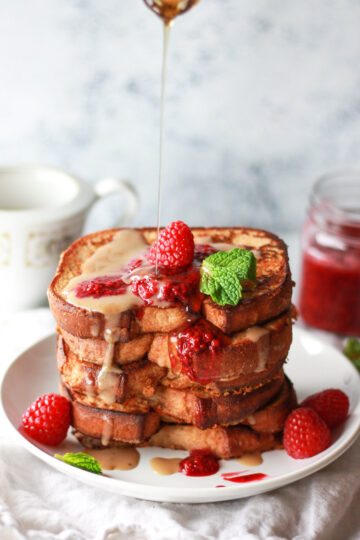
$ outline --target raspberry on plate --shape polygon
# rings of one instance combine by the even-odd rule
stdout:
[[[292,412],[287,418],[285,423],[283,441],[286,452],[292,457],[296,459],[300,459],[309,458],[323,451],[329,447],[331,443],[331,435],[328,427],[316,411],[308,407],[300,407]]]
[[[22,424],[27,435],[39,442],[51,446],[57,446],[66,438],[67,432],[70,425],[71,418],[70,409],[70,404],[66,398],[56,394],[46,394],[36,399],[33,403],[22,416]]]
[[[312,395],[308,397],[302,402],[301,406],[306,407],[310,407],[315,410],[324,421],[329,428],[334,428],[344,422],[348,414],[349,408],[349,400],[347,395],[339,389],[328,389]]]
[[[189,227],[181,221],[176,221],[167,226],[160,234],[158,238],[149,250],[148,259],[151,264],[156,264],[156,254],[158,259],[158,265],[163,267],[178,268],[184,267],[190,264],[194,258],[194,240],[193,235]]]

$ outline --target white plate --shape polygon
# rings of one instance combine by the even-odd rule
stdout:
[[[130,471],[107,471],[107,476],[96,475],[67,465],[53,457],[55,450],[27,439],[18,430],[22,413],[37,396],[58,390],[58,377],[55,358],[55,335],[50,336],[34,345],[17,358],[12,364],[5,375],[2,383],[1,394],[2,405],[7,418],[17,435],[19,442],[33,454],[60,471],[85,483],[121,494],[154,501],[161,501],[195,503],[229,500],[262,493],[296,481],[324,467],[338,457],[354,442],[360,431],[360,386],[358,373],[352,365],[342,354],[332,347],[322,342],[304,330],[295,328],[289,363],[286,366],[286,372],[294,383],[299,401],[311,393],[332,387],[340,388],[346,392],[350,399],[350,414],[344,425],[333,433],[333,442],[330,448],[313,458],[302,460],[293,460],[282,450],[268,452],[263,454],[264,461],[262,465],[250,468],[249,473],[262,472],[268,477],[250,483],[236,484],[223,478],[222,474],[232,472],[245,472],[245,468],[235,460],[221,461],[220,471],[215,475],[197,478],[186,477],[179,473],[169,476],[160,476],[150,469],[149,460],[154,456],[171,457],[182,457],[188,455],[187,452],[156,448],[148,448],[140,449],[141,458],[138,466]],[[62,445],[56,449],[57,452],[81,450],[79,443],[70,435]]]

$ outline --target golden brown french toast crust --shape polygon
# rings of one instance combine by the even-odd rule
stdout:
[[[142,441],[139,446],[160,446],[166,448],[189,450],[196,448],[207,448],[216,456],[223,459],[229,459],[235,457],[240,457],[245,453],[271,450],[275,448],[282,448],[282,432],[286,417],[296,406],[296,396],[291,382],[285,378],[282,390],[275,398],[244,421],[239,425],[226,427],[222,426],[215,426],[203,430],[191,425],[165,423],[160,424],[158,431],[147,440]],[[104,448],[100,438],[93,435],[96,431],[92,425],[92,429],[88,429],[83,432],[75,429],[75,435],[83,446],[90,448]],[[109,446],[120,446],[129,445],[126,441],[112,439],[108,442]],[[247,428],[244,424],[248,424]]]
[[[218,395],[210,394],[204,391],[181,390],[158,386],[156,393],[149,400],[153,409],[161,415],[188,424],[192,424],[201,429],[205,429],[215,425],[234,425],[239,423],[264,405],[277,395],[283,385],[284,379],[283,371],[280,371],[275,377],[256,388],[249,388],[247,392],[234,391]]]
[[[113,373],[113,381],[114,401],[118,403],[123,403],[134,398],[146,399],[154,394],[156,387],[166,375],[167,370],[150,362],[146,359],[142,359],[122,366],[122,371]],[[83,394],[90,394],[95,398],[101,396],[101,390],[99,387],[99,376],[101,369],[99,365],[80,360],[69,348],[60,335],[57,342],[56,358],[57,357],[58,370],[65,384],[71,391]]]
[[[191,356],[191,362],[188,358],[184,363],[176,348],[176,335],[156,334],[148,354],[149,360],[161,366],[167,367],[173,375],[179,376],[183,374],[188,375],[193,383],[207,385],[221,381],[225,379],[235,378],[271,370],[274,365],[278,365],[279,361],[286,358],[292,341],[292,315],[290,310],[278,317],[261,326],[253,326],[242,332],[232,334],[230,338],[226,339],[224,345],[217,350],[215,355],[212,351],[193,352]],[[218,334],[220,341],[222,336]]]
[[[219,306],[213,303],[209,297],[204,300],[202,309],[205,317],[213,324],[226,333],[234,332],[275,317],[290,306],[292,283],[288,263],[286,246],[278,237],[266,231],[242,227],[234,228],[193,228],[192,231],[196,241],[229,243],[234,246],[252,248],[258,255],[257,276],[258,282],[255,291],[247,293],[237,306]],[[63,296],[63,290],[72,278],[81,274],[83,264],[97,249],[110,242],[120,228],[91,234],[76,241],[62,254],[57,272],[48,290],[49,303],[58,326],[68,333],[81,338],[103,337],[106,322],[103,313],[82,308],[68,302]],[[147,306],[122,312],[118,318],[119,340],[125,342],[131,339],[139,333],[168,332],[181,327],[187,323],[189,316],[184,306],[179,304],[166,308]],[[156,238],[156,229],[152,228],[136,229],[149,245]]]
[[[151,446],[190,451],[199,448],[206,448],[210,450],[212,454],[218,458],[227,460],[233,458],[239,458],[245,454],[270,451],[271,450],[283,448],[281,433],[260,433],[244,426],[223,427],[219,426],[204,430],[200,430],[194,426],[184,425],[162,425],[159,430],[146,441],[144,441],[137,446]],[[117,447],[119,448],[130,445],[125,442],[112,439],[106,447],[102,443],[101,438],[92,436],[75,429],[73,431],[75,436],[85,448],[94,449],[101,449],[109,447]]]
[[[81,432],[90,434],[103,440],[106,447],[110,439],[129,444],[136,445],[146,440],[154,433],[158,430],[160,423],[160,418],[158,414],[154,412],[136,413],[129,413],[118,411],[104,410],[81,403],[73,396],[62,382],[60,385],[61,393],[69,399],[71,404],[72,424],[73,428]]]
[[[275,235],[266,231],[242,227],[224,228],[192,228],[196,244],[210,244],[214,250],[226,250],[236,247],[250,249],[257,259],[256,286],[244,286],[243,295],[237,306],[220,306],[198,290],[200,256],[183,272],[186,294],[174,296],[174,283],[182,283],[180,273],[174,278],[163,275],[160,282],[146,256],[147,248],[156,238],[156,228],[116,229],[94,233],[77,240],[63,254],[56,274],[48,290],[49,302],[59,330],[57,358],[61,381],[61,391],[70,400],[74,433],[84,445],[93,446],[152,445],[190,450],[194,448],[208,448],[217,456],[223,458],[238,457],[247,452],[267,450],[281,446],[281,432],[287,415],[297,403],[291,383],[285,378],[282,368],[292,340],[291,276],[285,244]],[[138,281],[149,275],[156,280],[156,293],[151,292],[150,304],[141,298]],[[170,287],[171,295],[162,297],[164,284]],[[104,287],[117,279],[119,288]]]

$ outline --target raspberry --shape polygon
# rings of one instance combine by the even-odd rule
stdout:
[[[194,242],[193,235],[189,227],[181,221],[172,222],[172,223],[162,231],[158,238],[149,250],[148,259],[151,264],[156,264],[156,255],[158,255],[158,265],[163,267],[178,268],[184,267],[190,264],[194,258]],[[156,253],[158,247],[158,253]]]
[[[46,394],[41,397],[37,398],[22,416],[22,423],[26,434],[41,443],[51,446],[56,446],[62,442],[66,437],[68,429],[70,425],[71,418],[70,411],[70,405],[68,401],[65,397],[55,394]]]
[[[349,400],[347,395],[339,389],[328,389],[312,395],[308,397],[302,402],[301,406],[306,407],[310,407],[315,410],[324,421],[329,428],[333,428],[341,424],[347,418],[349,407]]]
[[[148,304],[152,304],[151,297],[158,293],[158,285],[156,281],[147,276],[147,277],[140,279],[139,277],[135,277],[132,281],[131,286],[132,293],[138,296]]]
[[[300,407],[292,412],[287,418],[285,423],[283,441],[286,452],[293,458],[298,459],[309,458],[323,451],[331,445],[331,436],[329,428],[317,413],[317,412],[308,407]]]
[[[99,298],[104,296],[108,296],[124,294],[126,292],[127,286],[125,282],[118,276],[102,276],[89,280],[85,281],[81,283],[76,287],[75,292],[76,296],[80,298],[89,297]]]

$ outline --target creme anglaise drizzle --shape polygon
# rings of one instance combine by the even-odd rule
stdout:
[[[130,447],[119,448],[113,447],[112,448],[100,449],[86,449],[85,452],[95,458],[100,463],[102,470],[120,470],[122,471],[134,469],[138,464],[140,459],[140,455],[136,448]]]

